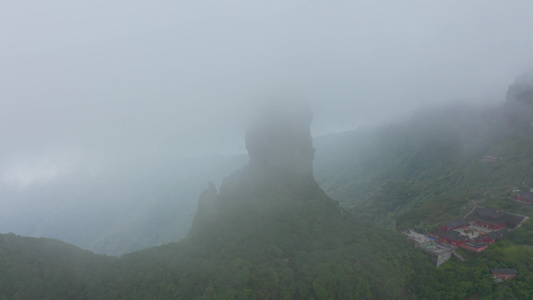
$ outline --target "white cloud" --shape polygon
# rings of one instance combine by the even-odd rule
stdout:
[[[9,156],[0,164],[0,181],[5,185],[19,189],[26,189],[34,185],[38,185],[50,183],[59,178],[70,174],[88,159],[80,149],[64,145],[54,145],[47,148],[17,154]]]
[[[58,164],[48,161],[38,161],[36,162],[31,162],[17,163],[13,164],[4,171],[2,175],[2,181],[6,184],[20,189],[24,189],[34,184],[45,183],[55,179],[60,173],[60,168]]]

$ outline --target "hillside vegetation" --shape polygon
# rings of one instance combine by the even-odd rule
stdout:
[[[509,197],[514,186],[528,190],[533,184],[533,136],[529,134],[519,134],[505,122],[505,116],[502,110],[497,108],[481,110],[467,107],[452,107],[438,111],[421,111],[413,118],[399,125],[370,129],[363,129],[317,140],[317,153],[316,176],[324,190],[361,221],[385,228],[401,230],[456,217],[462,213],[470,201],[484,199],[488,197]],[[495,161],[484,159],[488,154],[497,157]]]
[[[114,268],[117,258],[93,254],[89,251],[53,239],[21,237],[13,234],[0,234],[0,299],[82,299],[87,298],[98,299],[101,294],[111,287],[106,284],[109,280],[110,271]]]
[[[410,283],[415,281],[417,268],[430,267],[426,259],[409,247],[404,238],[398,234],[363,226],[354,221],[328,197],[316,189],[303,197],[277,184],[254,186],[254,180],[239,178],[233,185],[242,185],[239,190],[246,189],[246,193],[230,190],[222,191],[217,195],[208,193],[203,196],[202,201],[214,196],[214,201],[223,203],[218,218],[194,224],[190,236],[181,242],[126,255],[121,259],[121,286],[112,290],[128,298],[142,298],[148,296],[169,297],[178,295],[184,299],[204,298],[209,299],[336,299],[395,298],[411,289]],[[141,275],[148,270],[152,272],[149,276]]]

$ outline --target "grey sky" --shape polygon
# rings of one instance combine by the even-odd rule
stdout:
[[[309,99],[314,111],[312,130],[315,135],[332,131],[349,129],[368,122],[390,118],[423,105],[453,101],[503,101],[508,84],[522,72],[533,69],[533,2],[524,1],[144,1],[0,1],[0,133],[2,144],[0,151],[0,175],[3,182],[22,187],[40,180],[44,182],[81,163],[88,172],[96,172],[113,160],[135,160],[147,156],[199,155],[211,153],[244,153],[244,125],[255,101],[270,97]]]

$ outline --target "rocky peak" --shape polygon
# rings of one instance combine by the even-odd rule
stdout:
[[[529,72],[517,77],[514,83],[510,85],[508,90],[505,105],[505,110],[507,114],[508,123],[513,126],[516,133],[533,133],[533,72]]]
[[[525,73],[515,79],[515,82],[509,86],[507,93],[507,102],[516,102],[531,105],[533,102],[533,72]]]
[[[284,103],[282,104],[278,102],[264,106],[251,121],[246,131],[245,142],[250,158],[249,166],[252,171],[266,171],[271,173],[282,174],[313,179],[313,169],[314,149],[312,145],[312,138],[310,132],[310,126],[312,119],[312,114],[310,108],[306,103],[298,102]]]
[[[189,236],[201,237],[212,234],[215,227],[222,231],[221,223],[230,226],[247,220],[252,211],[265,213],[276,211],[287,211],[294,210],[294,205],[301,205],[296,199],[318,199],[322,201],[326,198],[330,201],[320,189],[313,176],[313,165],[314,151],[310,129],[312,115],[308,105],[293,103],[281,105],[277,103],[264,106],[252,119],[246,131],[245,140],[250,159],[248,166],[225,178],[218,192],[212,183],[209,188],[201,194],[198,205],[198,209]],[[266,197],[267,193],[273,197]]]

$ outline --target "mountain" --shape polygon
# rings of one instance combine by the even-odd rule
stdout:
[[[464,166],[489,154],[490,146],[503,138],[496,132],[501,130],[499,124],[501,119],[496,110],[479,111],[471,107],[454,105],[448,108],[420,111],[406,121],[376,128],[362,129],[317,140],[317,148],[323,150],[317,156],[316,174],[326,192],[361,219],[388,228],[395,228],[395,222],[388,216],[401,214],[409,210],[414,204],[432,199],[449,196],[457,191],[471,186],[464,174]]]
[[[364,129],[317,138],[313,147],[309,129],[311,114],[305,106],[281,110],[273,108],[254,119],[245,136],[250,159],[247,165],[224,179],[219,189],[212,182],[201,195],[189,235],[180,241],[127,254],[119,258],[97,255],[56,240],[21,237],[10,234],[0,235],[0,299],[61,298],[114,299],[341,299],[526,298],[531,294],[530,283],[533,278],[532,242],[533,228],[529,221],[480,254],[457,250],[467,261],[452,260],[435,270],[424,256],[409,246],[403,236],[390,229],[415,228],[423,230],[461,216],[477,203],[533,217],[533,207],[510,199],[512,189],[528,190],[533,184],[533,140],[528,119],[516,118],[512,100],[526,103],[527,87],[514,87],[505,106],[481,109],[467,106],[452,106],[438,110],[424,110],[404,122],[378,128]],[[512,281],[500,283],[493,281],[490,268],[515,268],[519,273]],[[140,239],[166,225],[157,224],[151,228],[138,227]]]
[[[364,128],[340,134],[327,136],[317,139],[317,160],[314,173],[324,190],[355,216],[358,220],[382,227],[401,230],[408,227],[421,226],[423,222],[440,222],[440,216],[433,214],[427,219],[413,218],[413,210],[424,206],[427,202],[437,203],[450,202],[450,208],[465,205],[471,200],[483,198],[489,190],[491,196],[508,197],[513,187],[528,189],[533,185],[533,177],[530,170],[533,165],[533,136],[524,129],[524,123],[514,117],[503,107],[482,108],[462,105],[421,110],[407,120],[376,128]],[[463,212],[455,211],[443,218],[457,218]]]
[[[312,164],[314,153],[309,128],[311,116],[304,106],[303,112],[299,109],[289,111],[273,109],[262,116],[251,125],[246,135],[246,143],[250,158],[249,165],[225,179],[218,192],[212,184],[201,196],[189,236],[177,244],[173,244],[125,255],[122,261],[121,286],[115,291],[126,298],[179,296],[185,299],[205,298],[210,299],[292,299],[313,298],[320,299],[397,298],[408,293],[409,283],[415,276],[415,267],[427,261],[407,246],[404,238],[397,234],[361,225],[321,190],[313,177]],[[148,263],[155,272],[155,276],[141,277],[137,275]]]
[[[68,254],[60,257],[46,255],[46,240],[16,237],[15,240],[26,240],[37,249],[33,254],[22,251],[21,260],[7,255],[5,262],[16,265],[15,269],[2,269],[0,273],[3,278],[9,278],[16,268],[26,266],[31,271],[18,276],[27,280],[17,290],[9,281],[5,282],[8,292],[3,296],[10,298],[16,295],[27,298],[38,292],[26,282],[33,280],[48,282],[35,260],[54,266],[57,278],[74,275],[65,288],[52,281],[51,290],[40,290],[39,297],[118,299],[174,298],[185,299],[312,299],[406,298],[413,290],[419,270],[429,266],[428,260],[408,245],[404,237],[396,233],[362,225],[323,192],[313,177],[313,164],[314,150],[309,129],[312,113],[305,107],[297,106],[291,109],[271,108],[252,123],[246,133],[246,144],[250,158],[248,165],[226,178],[218,191],[212,183],[200,196],[197,212],[189,235],[181,241],[128,254],[120,258],[101,257],[72,246],[58,244],[54,252]],[[13,241],[1,241],[6,248],[13,247]],[[68,257],[81,258],[70,266]]]
[[[504,106],[480,107],[457,104],[420,110],[407,119],[384,125],[323,136],[312,141],[316,149],[313,172],[320,186],[334,199],[360,221],[385,228],[402,230],[407,227],[425,227],[441,220],[454,217],[462,212],[453,212],[421,218],[412,216],[426,214],[436,203],[424,204],[437,201],[441,205],[443,200],[463,206],[463,202],[483,196],[487,190],[502,194],[512,187],[531,181],[527,158],[531,156],[531,106],[532,82],[526,74],[510,86]],[[104,176],[90,177],[77,176],[45,186],[32,187],[22,191],[0,186],[0,231],[30,236],[56,238],[101,254],[118,255],[179,240],[187,235],[196,211],[197,196],[209,179],[218,186],[225,175],[246,164],[246,155],[234,156],[215,156],[191,159],[174,159],[169,161],[143,157],[132,162],[120,161],[109,167]],[[494,155],[505,160],[495,163],[484,163],[485,155]]]
[[[417,112],[408,119],[379,127],[361,129],[323,137],[316,139],[317,156],[314,173],[323,189],[359,220],[381,227],[401,230],[411,227],[425,228],[446,219],[459,217],[463,212],[456,207],[466,207],[469,201],[484,198],[488,192],[492,197],[508,198],[513,188],[528,189],[533,186],[533,139],[530,113],[533,109],[533,76],[523,74],[509,88],[504,106],[480,107],[456,104],[438,108],[428,108]]]

